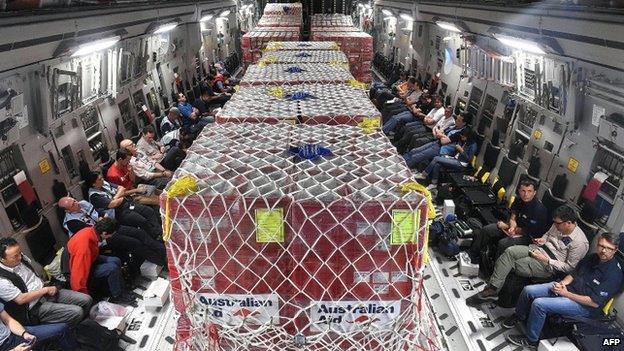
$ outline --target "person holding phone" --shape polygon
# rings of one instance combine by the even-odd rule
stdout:
[[[68,331],[68,325],[65,323],[56,323],[25,327],[20,323],[9,315],[4,309],[4,304],[0,303],[0,351],[27,351],[35,349],[44,342],[51,340],[57,341],[59,347],[63,350],[75,350],[76,346],[75,341]]]

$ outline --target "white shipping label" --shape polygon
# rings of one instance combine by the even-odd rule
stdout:
[[[360,283],[369,283],[371,273],[367,271],[358,271],[354,272],[354,282],[355,284]]]
[[[211,318],[216,320],[221,323],[233,326],[239,325],[243,322],[255,325],[264,324],[279,324],[279,299],[277,294],[265,294],[255,295],[233,294],[228,295],[212,294],[199,294],[199,305],[204,307]]]
[[[400,315],[400,301],[396,300],[391,301],[313,301],[310,310],[310,316],[313,328],[320,331],[330,329],[341,332],[351,331],[373,327],[377,330],[391,329],[395,319]]]

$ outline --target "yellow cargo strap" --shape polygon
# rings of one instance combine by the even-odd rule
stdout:
[[[283,98],[285,94],[285,92],[283,88],[279,87],[272,87],[274,88],[269,88],[268,93],[268,95],[278,98]]]
[[[423,253],[423,264],[427,264],[429,260],[428,247],[428,241],[429,229],[428,219],[434,219],[436,214],[435,208],[432,201],[432,196],[429,190],[423,185],[416,182],[407,182],[399,186],[400,191],[406,193],[404,192],[415,191],[420,193],[426,198],[427,206],[427,218],[423,221],[421,218],[421,223],[425,223],[426,227],[425,233]]]
[[[368,117],[364,117],[362,121],[358,125],[362,130],[364,134],[370,134],[375,132],[380,126],[380,118],[378,117],[374,117],[370,118]]]
[[[369,89],[368,84],[361,82],[360,82],[357,80],[353,79],[348,82],[349,85],[355,88],[361,89],[363,90],[367,90]]]
[[[167,242],[170,237],[171,233],[170,202],[171,198],[186,196],[198,191],[198,187],[196,178],[191,175],[185,175],[180,178],[173,183],[166,192],[167,196],[165,207],[165,218],[164,225],[163,240]]]
[[[344,61],[340,60],[332,60],[328,63],[332,66],[336,67],[340,67],[348,69],[349,67],[348,63]]]
[[[335,50],[339,50],[341,49],[340,45],[336,42],[333,42],[331,49]]]
[[[236,85],[234,88],[235,92],[239,92],[240,90],[240,85]]]

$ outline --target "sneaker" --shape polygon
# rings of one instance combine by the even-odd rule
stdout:
[[[433,183],[431,185],[430,183],[427,187],[428,190],[433,190],[437,188],[437,184]]]
[[[536,350],[538,345],[538,342],[533,342],[529,340],[526,336],[522,335],[514,335],[510,334],[506,336],[506,340],[510,342],[511,344],[522,347],[526,349],[532,350]]]
[[[506,329],[511,329],[515,327],[519,320],[516,314],[515,313],[505,318],[505,319],[502,323],[502,327]]]
[[[428,175],[426,173],[422,172],[419,172],[414,175],[414,179],[420,180],[424,180],[427,179]]]
[[[496,290],[492,287],[488,285],[484,290],[478,293],[473,295],[466,300],[466,304],[471,307],[476,307],[484,303],[492,301],[497,301],[498,298]]]
[[[130,305],[135,307],[138,305],[135,298],[126,294],[121,294],[120,296],[114,297],[109,298],[109,302],[118,304],[123,305]]]

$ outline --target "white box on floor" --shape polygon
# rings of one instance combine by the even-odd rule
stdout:
[[[537,351],[580,351],[567,337],[562,337],[560,338],[546,339],[540,340]]]
[[[445,218],[450,214],[455,214],[455,206],[454,201],[450,199],[445,199],[444,202],[442,213],[443,219],[447,219]]]
[[[158,278],[158,276],[160,273],[162,269],[162,267],[148,261],[144,261],[140,268],[141,275],[147,278],[154,279]]]
[[[478,276],[479,270],[479,265],[471,263],[469,256],[467,252],[460,252],[459,257],[458,263],[459,273],[464,276],[470,277],[474,277]]]
[[[152,282],[151,282],[144,294],[143,297],[144,304],[146,308],[154,308],[163,307],[167,301],[169,297],[169,293],[170,287],[169,281],[159,278]]]

